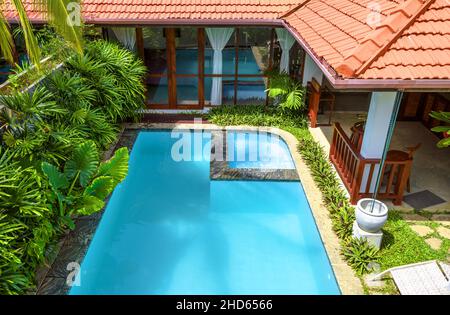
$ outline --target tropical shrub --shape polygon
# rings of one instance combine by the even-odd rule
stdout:
[[[245,105],[233,106],[225,105],[212,108],[207,115],[206,118],[211,122],[218,125],[243,125],[266,126],[280,127],[282,126],[297,127],[301,128],[306,127],[306,117],[299,112],[283,110],[279,107],[271,106],[266,107],[258,105]]]
[[[136,119],[140,115],[135,112],[143,108],[144,100],[143,93],[144,89],[143,80],[145,69],[140,61],[131,53],[114,45],[100,41],[87,45],[84,56],[75,55],[69,58],[62,69],[51,73],[31,92],[21,92],[24,87],[19,85],[10,94],[0,96],[0,286],[0,294],[17,294],[24,293],[35,285],[35,272],[37,267],[46,261],[46,254],[68,228],[74,228],[74,218],[91,214],[103,208],[105,199],[126,175],[128,168],[128,150],[124,148],[118,150],[110,160],[100,163],[99,151],[108,147],[118,136],[118,123],[126,119]],[[105,62],[111,56],[112,62]]]
[[[42,241],[46,241],[54,233],[49,221],[52,215],[46,205],[46,200],[42,193],[43,183],[37,171],[31,167],[23,168],[17,161],[13,161],[13,157],[8,150],[0,149],[0,294],[13,294],[19,292],[32,285],[32,271],[43,255]],[[46,227],[45,232],[42,232],[42,227]]]
[[[71,218],[75,215],[89,215],[101,210],[104,206],[104,199],[112,192],[116,185],[122,181],[126,176],[128,171],[128,152],[127,148],[122,148],[116,151],[114,156],[109,160],[99,164],[99,156],[94,141],[87,141],[76,147],[71,158],[65,164],[63,172],[60,171],[58,167],[47,162],[42,162],[41,168],[43,172],[48,180],[50,189],[47,193],[48,200],[52,203],[49,210],[59,213],[59,218],[63,224],[73,228],[74,224]]]
[[[337,235],[341,240],[341,252],[343,256],[349,264],[359,275],[371,271],[370,264],[378,261],[380,256],[378,250],[367,242],[360,239],[356,239],[352,237],[352,229],[355,218],[355,211],[349,202],[345,193],[340,186],[336,175],[322,147],[309,136],[300,139],[300,143],[298,149],[309,168],[316,183],[322,193],[325,204],[329,211],[333,229]]]
[[[81,76],[84,82],[89,89],[96,91],[94,104],[95,108],[99,108],[107,115],[108,119],[114,122],[131,118],[135,119],[139,118],[140,111],[143,109],[145,94],[145,88],[143,84],[143,78],[146,72],[146,69],[142,61],[131,52],[122,48],[116,44],[100,40],[87,44],[84,55],[75,55],[67,61],[67,68]]]
[[[375,261],[379,260],[380,256],[379,251],[374,247],[369,244],[366,239],[353,238],[349,238],[344,240],[342,245],[343,249],[343,255],[347,261],[350,266],[356,271],[358,275],[362,275],[369,272],[373,271],[372,265]]]
[[[293,79],[287,74],[282,74],[275,72],[268,72],[269,78],[268,96],[274,100],[275,105],[279,105],[282,109],[297,110],[305,110],[305,102],[306,88],[302,86],[299,82]]]

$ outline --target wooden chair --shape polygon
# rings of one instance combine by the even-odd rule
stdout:
[[[336,98],[334,93],[325,85],[323,85],[321,89],[320,95],[319,106],[319,113],[323,114],[325,106],[328,104],[329,115],[328,120],[328,125],[331,125],[332,116],[334,111],[335,104],[335,100]]]
[[[405,147],[406,151],[396,150],[389,150],[386,157],[386,160],[392,160],[399,161],[412,160],[415,153],[421,146],[421,142],[416,145],[411,147]],[[410,176],[409,174],[407,181],[407,192],[411,192],[410,180]]]
[[[358,153],[359,153],[361,149],[364,131],[365,122],[361,121],[354,124],[350,129],[351,129],[351,133],[350,140],[351,142],[355,147]]]

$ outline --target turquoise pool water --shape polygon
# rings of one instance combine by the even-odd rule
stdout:
[[[166,131],[139,132],[130,157],[129,175],[114,191],[81,266],[79,277],[81,285],[72,287],[70,294],[339,294],[340,292],[300,182],[242,181],[210,181],[209,152],[211,133],[205,133],[202,142],[204,150],[195,148],[192,141],[193,161],[176,162],[171,155],[173,144],[179,140]]]
[[[258,100],[264,100],[266,96],[264,80],[260,77],[244,78],[239,78],[238,87],[237,100],[244,100],[251,99]],[[198,51],[195,49],[177,49],[176,54],[177,68],[181,74],[198,74]],[[177,97],[179,102],[198,100],[198,77],[177,77]],[[262,73],[256,61],[251,49],[241,49],[239,52],[238,70],[239,74],[260,74]],[[155,85],[149,87],[151,97],[150,98],[153,103],[167,103],[168,97],[168,82],[167,77],[155,80]],[[235,71],[235,49],[223,49],[223,74],[234,75]],[[223,99],[228,100],[233,99],[234,95],[234,77],[223,78]],[[205,74],[212,74],[213,58],[213,50],[205,49]],[[204,81],[205,89],[205,98],[208,102],[211,97],[212,77],[206,77]]]
[[[295,165],[290,154],[287,144],[279,136],[269,133],[245,132],[231,132],[227,134],[228,152],[227,160],[230,167],[233,168],[245,168],[268,169],[295,169]]]

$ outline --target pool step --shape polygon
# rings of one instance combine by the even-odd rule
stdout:
[[[211,131],[211,151],[210,174],[210,180],[260,180],[283,181],[299,181],[299,177],[297,173],[296,169],[268,169],[246,168],[231,168],[225,158],[228,156],[227,147],[227,134],[226,130]]]

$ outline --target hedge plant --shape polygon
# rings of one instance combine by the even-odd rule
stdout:
[[[117,139],[120,122],[137,118],[144,105],[144,88],[143,79],[146,71],[142,61],[133,53],[114,44],[103,41],[86,43],[84,55],[73,55],[66,60],[62,68],[49,74],[32,92],[22,92],[24,88],[18,88],[8,94],[0,95],[0,294],[23,294],[36,287],[35,275],[37,267],[47,263],[46,254],[58,241],[63,234],[74,227],[74,219],[79,216],[91,214],[103,208],[105,199],[119,182],[126,177],[128,164],[128,149],[124,148],[117,150],[113,158],[103,163],[99,161],[100,153]]]

